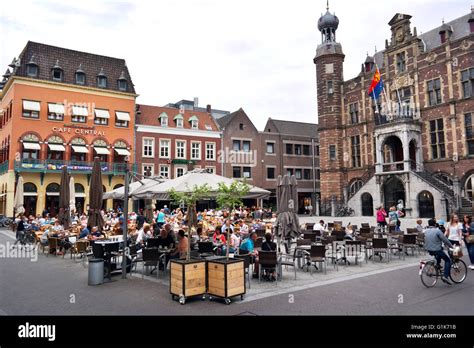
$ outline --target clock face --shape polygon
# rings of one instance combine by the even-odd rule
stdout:
[[[404,31],[402,27],[401,27],[397,29],[396,34],[396,38],[397,42],[402,42],[404,38]]]

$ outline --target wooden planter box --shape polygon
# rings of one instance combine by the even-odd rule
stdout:
[[[207,266],[208,294],[211,301],[213,296],[224,299],[226,304],[230,304],[230,297],[241,296],[242,300],[246,291],[244,261],[238,259],[220,260],[216,260],[208,261]]]
[[[178,296],[180,304],[185,304],[186,298],[197,296],[201,296],[205,300],[206,288],[206,262],[202,260],[192,260],[188,261],[184,260],[171,260],[170,283],[170,291],[173,300]]]

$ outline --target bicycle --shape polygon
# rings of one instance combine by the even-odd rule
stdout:
[[[351,217],[355,215],[355,211],[352,208],[345,206],[341,208],[336,214],[337,217],[342,217],[349,216]]]
[[[19,233],[17,241],[16,240],[15,245],[19,242],[21,246],[32,245],[34,250],[35,246],[36,248],[37,241],[36,236],[34,232],[30,226],[26,226],[24,231],[23,231]]]
[[[430,288],[436,285],[438,278],[443,277],[444,267],[437,263],[436,259],[434,256],[433,259],[427,261],[425,260],[420,260],[419,274],[422,283],[425,287]],[[454,249],[450,248],[448,254],[451,261],[451,268],[449,277],[453,283],[460,284],[466,279],[467,275],[467,267],[463,260],[454,257],[453,254]]]

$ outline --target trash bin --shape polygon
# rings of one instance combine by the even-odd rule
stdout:
[[[88,285],[98,285],[103,284],[104,280],[104,261],[105,260],[96,258],[94,259],[89,260],[88,277]]]

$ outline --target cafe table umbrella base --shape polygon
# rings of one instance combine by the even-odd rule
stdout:
[[[245,277],[244,260],[238,259],[221,259],[217,260],[207,261],[208,296],[211,301],[213,297],[224,299],[225,303],[229,305],[231,302],[231,298],[239,296],[243,299],[246,292]]]
[[[204,301],[206,293],[206,260],[171,260],[170,283],[170,292],[174,301],[177,297],[180,304],[184,305],[187,299],[193,297],[201,297]]]

